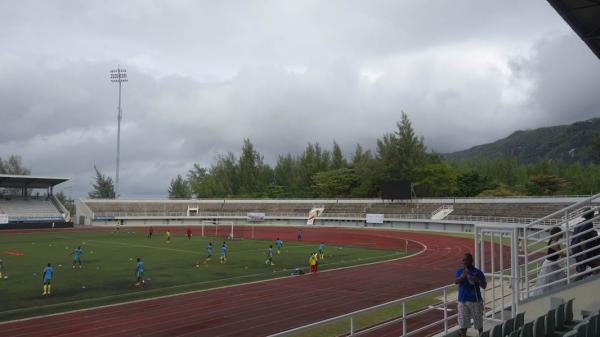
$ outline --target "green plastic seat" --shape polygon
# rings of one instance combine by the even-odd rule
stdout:
[[[533,336],[536,337],[546,337],[545,322],[545,316],[540,316],[534,321],[533,330]]]
[[[556,309],[552,309],[547,312],[545,319],[545,328],[546,336],[551,336],[553,335],[556,328]]]
[[[578,331],[577,332],[577,336],[580,337],[587,337],[588,325],[589,325],[587,321],[583,321],[575,326],[574,330]]]
[[[519,337],[520,331],[518,330],[514,330],[516,331],[512,331],[508,336],[509,337]]]
[[[485,330],[487,331],[482,332],[479,337],[490,337],[490,330]]]
[[[515,320],[512,318],[509,319],[503,322],[502,327],[502,336],[505,337],[510,335],[515,329],[514,330]]]
[[[514,330],[518,330],[522,328],[524,324],[524,314],[526,313],[519,313],[515,318],[514,322],[515,322],[514,326]]]
[[[524,324],[523,325],[521,329],[519,337],[533,337],[533,322],[528,322]]]
[[[567,301],[565,308],[565,320],[564,325],[571,326],[575,326],[578,322],[574,320],[573,307],[573,305],[574,299],[571,299]]]
[[[566,305],[563,303],[558,306],[556,310],[555,325],[555,330],[560,332],[561,331],[566,331],[571,330],[565,326],[565,309]]]
[[[598,329],[599,329],[598,325],[600,320],[600,314],[596,313],[595,312],[588,320],[588,325],[587,336],[590,337],[598,337],[600,334]]]
[[[502,332],[502,324],[499,324],[495,326],[491,329],[491,332],[490,337],[503,337]]]
[[[577,337],[578,335],[578,334],[577,330],[571,330],[569,331],[562,336],[564,337]]]

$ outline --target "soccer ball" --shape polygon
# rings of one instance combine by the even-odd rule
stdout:
[[[4,279],[8,279],[8,276],[4,276]]]

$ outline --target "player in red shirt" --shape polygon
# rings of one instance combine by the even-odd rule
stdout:
[[[188,227],[186,233],[186,237],[187,235],[188,240],[191,240],[192,232],[190,227]]]
[[[150,226],[148,229],[148,238],[151,239],[153,234],[154,230],[153,226]]]

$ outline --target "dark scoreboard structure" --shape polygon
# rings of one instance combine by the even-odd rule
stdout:
[[[412,197],[412,186],[411,181],[405,180],[400,181],[392,181],[384,182],[381,187],[381,198],[387,200],[410,200]]]

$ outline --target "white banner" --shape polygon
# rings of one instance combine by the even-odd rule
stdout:
[[[265,213],[253,212],[249,212],[251,213],[247,213],[247,217],[248,221],[257,222],[261,222],[265,220]]]
[[[384,222],[384,214],[366,214],[366,222],[368,223],[379,224],[383,224]]]
[[[0,224],[8,224],[9,221],[8,214],[0,214]]]
[[[308,218],[306,224],[309,225],[313,225],[314,223],[315,218],[314,220],[314,218],[310,218],[309,220]]]

